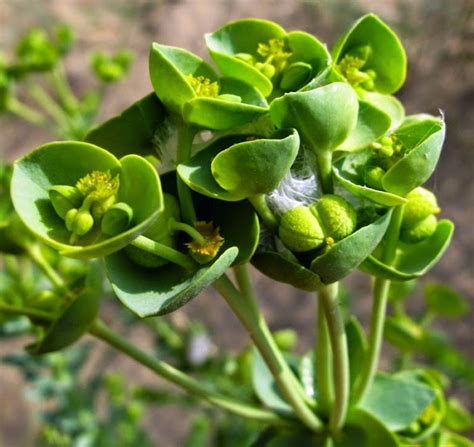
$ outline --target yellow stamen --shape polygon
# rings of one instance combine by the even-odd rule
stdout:
[[[118,174],[112,177],[111,173],[109,171],[105,172],[101,171],[94,171],[81,178],[76,184],[76,188],[87,197],[94,201],[104,201],[116,195],[118,191],[120,183]]]
[[[224,238],[220,236],[219,231],[219,227],[214,228],[212,222],[205,222],[201,221],[194,224],[195,229],[203,236],[206,242],[204,245],[200,244],[195,241],[190,242],[186,244],[189,249],[195,254],[204,256],[212,258],[216,256],[220,248],[224,242]]]
[[[185,77],[195,92],[197,96],[202,97],[217,97],[219,94],[219,89],[220,89],[218,81],[213,82],[209,79],[203,76],[198,76],[196,77],[192,75],[194,74],[190,74]]]

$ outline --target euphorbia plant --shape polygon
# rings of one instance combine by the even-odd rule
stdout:
[[[12,197],[15,209],[31,234],[18,244],[27,251],[35,237],[69,257],[103,258],[108,280],[120,301],[141,318],[172,313],[210,286],[222,295],[252,338],[251,373],[256,400],[238,400],[202,383],[138,348],[97,319],[99,289],[94,269],[77,287],[63,282],[51,269],[44,268],[56,287],[57,300],[68,303],[55,312],[2,305],[0,312],[23,313],[42,328],[40,340],[29,349],[37,353],[61,349],[88,331],[188,392],[226,410],[268,425],[255,439],[255,446],[319,445],[346,446],[446,445],[446,441],[469,446],[469,441],[442,428],[446,407],[443,391],[434,372],[414,368],[393,373],[377,373],[391,282],[409,281],[426,273],[439,259],[449,244],[453,229],[452,222],[435,217],[440,211],[435,195],[422,186],[434,171],[444,141],[444,119],[426,115],[405,116],[402,104],[392,96],[403,84],[406,70],[405,50],[392,30],[373,14],[360,19],[340,40],[330,56],[324,45],[306,32],[287,32],[270,21],[247,19],[230,23],[205,38],[211,55],[224,77],[200,58],[183,49],[153,43],[150,54],[150,74],[154,92],[87,134],[85,142],[52,143],[38,148],[16,162],[12,179]],[[247,270],[248,262],[273,279],[317,294],[319,305],[315,348],[303,358],[284,354],[271,333],[259,306]],[[347,318],[339,306],[338,283],[358,267],[373,277],[373,312],[367,335],[355,316]],[[235,283],[225,273],[230,267],[235,273]]]

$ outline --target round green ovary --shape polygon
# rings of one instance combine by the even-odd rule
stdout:
[[[437,227],[437,221],[436,216],[432,214],[424,219],[418,222],[414,226],[407,228],[402,228],[400,237],[403,242],[410,243],[414,243],[419,242],[431,236],[435,231]]]
[[[350,235],[355,231],[357,224],[357,213],[353,206],[343,198],[335,195],[327,194],[322,197],[311,209],[319,218],[325,230],[327,236],[331,237],[334,241],[338,241]]]
[[[409,193],[407,196],[408,201],[404,208],[404,212],[402,224],[402,229],[410,229],[418,225],[421,221],[425,220],[428,216],[436,214],[440,212],[436,197],[433,193],[426,189],[421,187],[418,187]]]
[[[313,214],[309,208],[305,206],[299,206],[285,213],[282,217],[279,229],[279,236],[286,247],[295,252],[302,252],[311,250],[320,246],[324,240],[324,233],[318,220]]]

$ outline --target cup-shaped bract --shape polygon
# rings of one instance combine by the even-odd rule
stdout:
[[[332,52],[333,59],[337,69],[353,86],[386,94],[394,93],[402,86],[406,75],[406,55],[403,47],[397,35],[379,18],[373,14],[368,14],[360,19],[340,38]]]
[[[304,290],[313,291],[321,290],[324,286],[340,280],[349,274],[361,264],[366,258],[370,256],[382,239],[390,221],[391,212],[390,210],[382,216],[363,226],[348,236],[326,248],[322,253],[316,254],[312,260],[303,263],[295,256],[291,257],[275,248],[258,250],[252,259],[252,263],[263,273],[275,280],[293,285],[293,286]]]
[[[25,225],[38,237],[48,245],[58,250],[65,256],[77,258],[89,258],[105,256],[124,247],[146,230],[154,222],[162,207],[162,195],[159,177],[151,164],[138,155],[128,155],[119,160],[102,148],[87,143],[75,142],[54,142],[40,147],[18,160],[15,164],[12,180],[12,199],[16,210]],[[55,210],[50,199],[50,188],[59,185],[74,186],[82,179],[86,178],[92,172],[106,173],[119,181],[116,197],[116,201],[126,203],[133,210],[133,218],[130,228],[112,237],[103,233],[100,228],[100,221],[96,218],[91,229],[71,244],[71,233]],[[101,210],[92,208],[92,215]]]
[[[411,191],[425,183],[433,172],[439,159],[445,135],[445,125],[442,119],[425,115],[406,118],[400,127],[387,138],[390,144],[387,148],[390,152],[386,154],[382,153],[384,149],[380,143],[375,144],[364,150],[349,154],[335,164],[334,173],[340,184],[355,195],[385,206],[395,206],[406,202],[405,196]]]
[[[294,91],[302,87],[330,65],[330,56],[325,46],[310,34],[299,31],[287,32],[277,24],[268,20],[254,19],[241,19],[227,24],[216,31],[206,35],[206,42],[211,56],[223,73],[227,76],[238,79],[256,87],[264,96],[269,96],[273,90],[283,91]]]
[[[216,141],[208,146],[187,162],[178,166],[178,173],[183,181],[194,191],[212,198],[229,201],[238,201],[254,196],[268,193],[275,189],[289,170],[297,155],[299,147],[299,137],[297,132],[293,129],[278,131],[269,138],[262,138],[251,135],[242,135],[225,137]]]
[[[278,128],[295,128],[308,148],[315,153],[329,152],[334,150],[343,143],[356,126],[358,113],[358,101],[356,93],[348,84],[337,82],[309,91],[288,93],[276,99],[271,103],[270,112],[273,121]]]
[[[189,124],[197,127],[215,130],[224,130],[247,123],[268,111],[267,103],[260,93],[255,88],[236,79],[220,79],[211,66],[194,54],[183,49],[154,43],[151,48],[149,61],[150,77],[155,93],[171,112],[177,114]]]

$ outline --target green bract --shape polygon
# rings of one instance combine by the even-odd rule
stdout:
[[[373,251],[384,235],[390,219],[391,212],[389,212],[372,223],[359,229],[350,235],[332,245],[329,249],[322,254],[317,255],[307,263],[300,263],[296,257],[292,258],[275,250],[264,249],[257,251],[251,262],[263,273],[275,280],[287,283],[301,289],[310,291],[319,290],[324,286],[340,280],[349,274],[363,262]]]
[[[267,111],[267,105],[265,100],[256,89],[241,81],[230,78],[219,78],[212,68],[200,58],[183,49],[156,44],[153,44],[150,54],[150,77],[156,94],[169,110],[180,116],[188,123],[195,126],[216,130],[224,130],[250,122]]]
[[[135,155],[128,155],[119,160],[104,150],[91,144],[74,142],[47,143],[16,162],[12,180],[12,199],[17,212],[31,231],[47,244],[57,249],[65,256],[81,258],[89,258],[107,255],[124,247],[149,227],[157,216],[162,206],[162,197],[159,179],[153,167],[144,159]],[[133,211],[133,221],[129,229],[111,237],[101,232],[97,216],[105,212],[102,206],[92,205],[92,213],[79,211],[73,213],[74,207],[69,211],[63,220],[55,210],[50,200],[50,189],[59,185],[74,186],[92,172],[109,173],[111,178],[118,178],[119,184],[115,201],[127,203]],[[71,243],[71,232],[67,227],[69,221],[77,231],[77,242]]]
[[[302,92],[288,93],[272,102],[270,109],[272,120],[278,128],[286,128],[293,127],[297,130],[302,140],[313,153],[320,153],[333,151],[343,143],[356,126],[358,113],[358,105],[357,96],[352,88],[346,84],[337,82],[313,90]]]
[[[368,90],[373,90],[387,94],[397,91],[403,84],[406,74],[406,56],[403,47],[395,33],[382,21],[376,15],[370,14],[358,20],[339,40],[332,52],[333,59],[338,71],[353,85]]]
[[[336,163],[334,172],[338,181],[353,194],[385,206],[395,206],[406,202],[405,197],[409,192],[425,183],[433,172],[438,161],[444,140],[445,132],[445,126],[442,120],[434,117],[415,119],[411,117],[407,117],[400,127],[390,136],[364,150],[348,155]]]
[[[199,193],[210,197],[228,201],[237,201],[270,192],[276,188],[290,168],[298,153],[299,143],[298,133],[294,130],[283,130],[276,133],[271,138],[262,138],[252,135],[244,135],[225,137],[214,142],[188,161],[178,166],[178,173],[181,178],[190,188]]]
[[[269,96],[273,90],[282,93],[286,91],[298,90],[330,65],[330,57],[325,46],[311,35],[300,31],[287,32],[274,22],[256,19],[242,19],[227,24],[215,32],[206,35],[206,42],[211,56],[223,73],[227,76],[239,79],[257,88],[265,96]]]

